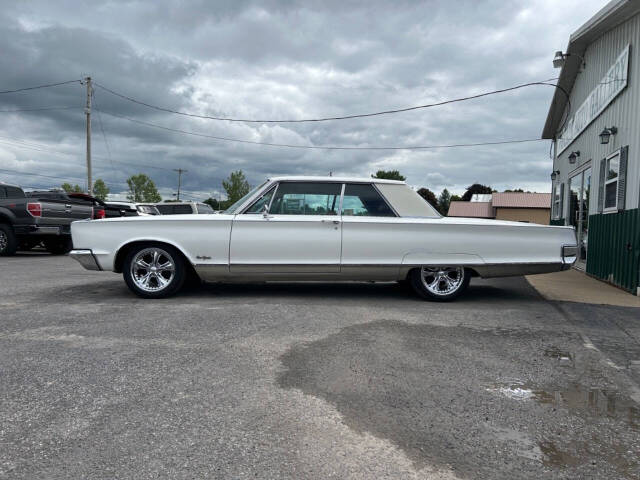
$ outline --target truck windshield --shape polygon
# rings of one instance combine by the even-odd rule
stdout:
[[[251,191],[234,203],[223,212],[226,214],[234,214],[239,207],[247,200],[263,187],[267,182],[267,180],[260,185],[251,190]]]

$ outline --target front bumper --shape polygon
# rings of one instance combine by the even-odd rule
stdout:
[[[68,255],[73,258],[79,262],[85,269],[90,270],[98,271],[102,270],[99,265],[96,259],[91,250],[85,249],[73,249]]]

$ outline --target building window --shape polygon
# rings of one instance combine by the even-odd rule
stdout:
[[[604,189],[604,211],[617,211],[618,205],[618,192],[620,168],[620,156],[619,152],[617,152],[606,159]]]
[[[560,219],[562,216],[562,202],[563,184],[559,183],[556,183],[553,192],[553,206],[552,215],[554,219]]]

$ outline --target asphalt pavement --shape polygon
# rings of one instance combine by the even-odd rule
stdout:
[[[208,478],[367,479],[400,478],[467,479],[640,478],[640,309],[544,300],[523,278],[473,280],[466,294],[453,303],[427,303],[395,283],[281,283],[238,285],[206,284],[166,300],[142,300],[131,294],[118,274],[86,271],[70,258],[33,253],[0,259],[0,478],[108,479],[197,479]]]

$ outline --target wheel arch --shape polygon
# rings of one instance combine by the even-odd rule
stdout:
[[[158,246],[168,246],[174,249],[181,255],[189,274],[199,278],[199,277],[192,263],[182,249],[178,246],[170,242],[164,241],[141,239],[131,241],[120,246],[115,255],[113,271],[117,273],[122,273],[124,261],[131,250],[139,246],[149,246],[153,245]]]

